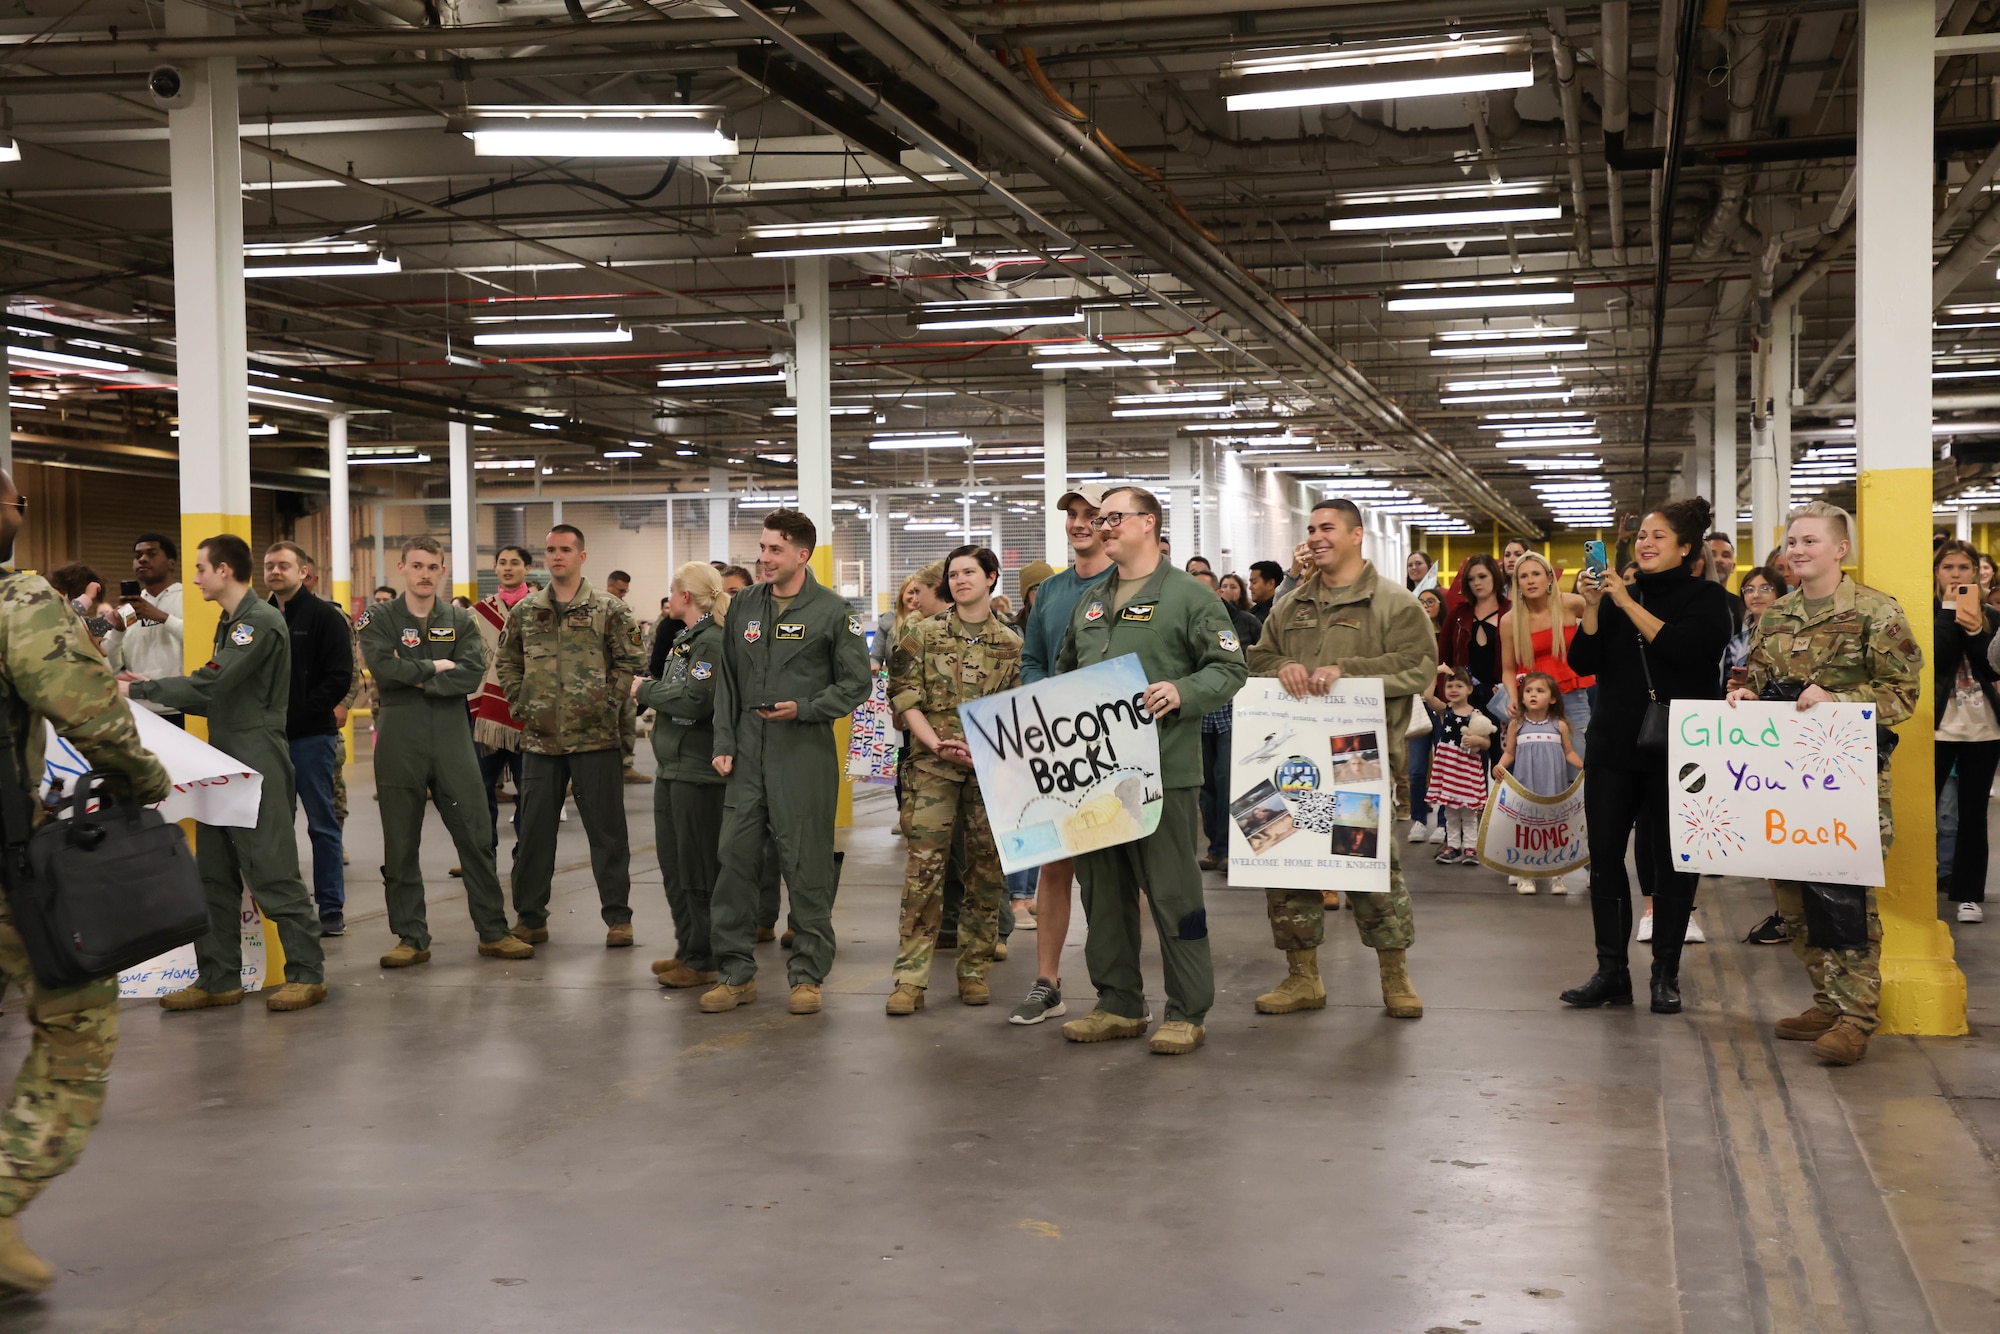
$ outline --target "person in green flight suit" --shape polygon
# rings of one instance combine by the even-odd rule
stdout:
[[[481,956],[520,960],[534,957],[534,947],[510,935],[491,842],[492,830],[465,704],[484,679],[485,651],[473,614],[437,597],[444,549],[434,537],[418,536],[405,541],[398,565],[406,590],[402,597],[369,607],[358,624],[361,648],[380,693],[374,759],[384,843],[384,885],[389,927],[399,941],[379,962],[386,969],[427,963],[431,954],[419,853],[427,793],[433,798],[456,847]]]
[[[1105,493],[1094,524],[1115,566],[1086,590],[1072,611],[1056,665],[1058,674],[1136,653],[1149,683],[1142,702],[1157,723],[1164,807],[1156,830],[1140,840],[1082,854],[1074,860],[1087,919],[1086,963],[1098,994],[1097,1009],[1063,1025],[1063,1036],[1077,1043],[1141,1037],[1149,1027],[1140,966],[1139,891],[1145,891],[1160,940],[1167,993],[1166,1020],[1149,1043],[1154,1053],[1189,1054],[1204,1043],[1203,1020],[1214,999],[1214,980],[1196,841],[1201,829],[1197,796],[1201,781],[1200,718],[1233,698],[1249,676],[1243,647],[1226,606],[1202,583],[1165,561],[1158,535],[1163,513],[1156,497],[1141,487],[1120,487]]]
[[[715,712],[714,768],[729,779],[711,924],[721,981],[700,999],[703,1012],[721,1013],[756,999],[754,947],[760,861],[767,837],[776,843],[797,933],[788,965],[791,1013],[814,1014],[821,1009],[821,988],[836,951],[830,918],[837,881],[833,828],[844,757],[836,752],[832,725],[860,705],[871,689],[871,668],[861,618],[841,597],[815,580],[807,564],[818,539],[814,523],[800,511],[779,508],[765,517],[759,548],[760,583],[732,602],[726,620]]]
[[[322,1002],[327,994],[318,916],[300,875],[294,819],[294,775],[286,733],[291,676],[291,648],[283,611],[251,593],[249,584],[254,568],[246,542],[231,533],[205,539],[199,546],[194,579],[204,598],[222,608],[209,663],[187,676],[144,681],[122,673],[120,686],[134,699],[159,703],[208,719],[210,744],[262,775],[258,821],[252,829],[200,825],[196,850],[207,899],[209,932],[194,944],[200,971],[194,984],[159,998],[163,1009],[178,1011],[239,1004],[245,996],[241,978],[241,896],[246,883],[259,911],[276,926],[285,957],[285,982],[265,1000],[269,1011],[301,1010]]]
[[[726,781],[713,767],[715,697],[725,638],[719,618],[726,616],[730,600],[713,565],[690,561],[676,571],[658,634],[674,634],[659,679],[635,683],[637,706],[657,710],[651,740],[656,762],[654,813],[657,853],[676,933],[677,955],[653,962],[652,970],[663,987],[684,988],[718,981],[711,935],[710,900],[716,883]]]

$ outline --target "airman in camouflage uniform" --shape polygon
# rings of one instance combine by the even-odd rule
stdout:
[[[907,1013],[922,1006],[942,917],[945,873],[956,827],[964,823],[966,893],[969,911],[961,917],[957,962],[960,998],[968,1004],[986,1004],[990,998],[985,978],[993,960],[1004,881],[981,792],[972,771],[923,746],[913,734],[903,767],[904,798],[901,830],[910,841],[894,975],[897,986],[888,1013]],[[968,624],[955,609],[935,617],[908,620],[892,658],[890,705],[894,717],[918,708],[941,741],[964,741],[957,707],[963,703],[1020,685],[1021,639],[998,615]]]
[[[4,900],[0,898],[0,996],[11,986],[24,995],[31,1042],[0,1119],[0,1290],[40,1291],[53,1282],[56,1272],[23,1244],[16,1217],[52,1179],[71,1168],[99,1119],[117,1036],[118,979],[109,976],[79,988],[50,991],[38,986]],[[139,800],[153,803],[170,795],[171,786],[161,763],[139,743],[131,711],[120,702],[114,678],[68,603],[38,575],[0,569],[0,678],[5,687],[0,716],[26,774],[42,774],[46,721],[94,767],[129,774]],[[20,521],[0,521],[1,559]],[[0,506],[17,494],[0,472]]]
[[[500,639],[497,679],[511,712],[522,726],[523,773],[512,893],[518,921],[513,934],[531,944],[547,940],[547,918],[562,801],[572,786],[587,837],[609,948],[632,944],[629,898],[629,845],[622,788],[621,709],[643,664],[638,623],[625,603],[580,580],[575,597],[558,608],[551,585],[531,593],[516,606]]]
[[[1744,689],[1757,694],[1777,680],[1818,686],[1838,702],[1873,704],[1879,727],[1892,727],[1912,717],[1921,689],[1923,653],[1899,604],[1892,596],[1843,576],[1828,605],[1809,615],[1802,588],[1784,595],[1761,615],[1751,635]],[[1797,881],[1773,880],[1774,897],[1794,953],[1806,967],[1814,988],[1814,1005],[1803,1014],[1777,1023],[1778,1037],[1813,1041],[1831,1033],[1842,1020],[1852,1021],[1864,1039],[1879,1027],[1881,927],[1876,887],[1866,888],[1863,911],[1852,920],[1813,920],[1822,915],[1816,893]],[[1885,762],[1878,776],[1880,837],[1885,852],[1893,841],[1890,774]],[[1831,946],[1812,943],[1830,936],[1840,942]]]

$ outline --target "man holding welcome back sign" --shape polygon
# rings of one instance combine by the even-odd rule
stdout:
[[[1085,955],[1099,1004],[1088,1016],[1064,1024],[1063,1036],[1078,1043],[1141,1037],[1149,1027],[1140,964],[1138,892],[1144,887],[1160,939],[1167,994],[1166,1020],[1150,1042],[1158,1054],[1189,1054],[1204,1042],[1203,1020],[1214,999],[1214,981],[1196,842],[1200,829],[1197,795],[1201,783],[1200,716],[1232,699],[1248,677],[1242,645],[1226,608],[1204,584],[1163,561],[1158,537],[1163,514],[1157,498],[1142,488],[1121,486],[1104,494],[1100,512],[1091,518],[1116,568],[1085,591],[1072,612],[1056,667],[1065,672],[1136,653],[1149,681],[1143,702],[1158,728],[1163,806],[1156,831],[1141,839],[1083,854],[1074,860],[1089,928]]]

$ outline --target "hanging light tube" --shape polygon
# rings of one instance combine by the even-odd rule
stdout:
[[[1228,66],[1217,84],[1228,110],[1239,111],[1309,106],[1529,87],[1533,81],[1532,51],[1526,35],[1500,35],[1440,41],[1428,38],[1381,45],[1336,46],[1237,61]]]
[[[322,241],[292,244],[250,244],[245,246],[243,275],[247,279],[266,279],[300,276],[346,276],[401,272],[401,260],[383,253],[378,247],[366,243]]]
[[[489,105],[471,107],[458,128],[473,143],[475,156],[641,158],[730,156],[736,153],[736,141],[721,131],[721,107],[685,105],[581,105],[571,106]]]
[[[1339,234],[1422,228],[1450,228],[1561,220],[1564,211],[1559,196],[1553,188],[1539,187],[1517,195],[1452,197],[1389,203],[1336,205],[1329,220],[1329,231]]]
[[[1567,328],[1505,331],[1482,330],[1451,332],[1435,335],[1430,339],[1429,355],[1442,358],[1487,358],[1549,355],[1587,350],[1587,339],[1580,330]]]
[[[623,326],[616,325],[608,327],[559,327],[516,329],[475,334],[472,340],[475,346],[487,347],[510,346],[559,346],[615,344],[630,343],[633,338],[631,331]]]
[[[1050,298],[994,301],[978,300],[931,302],[913,308],[909,316],[910,325],[917,330],[939,330],[981,328],[1007,328],[1049,324],[1071,324],[1083,322],[1084,314],[1079,301],[1068,298]]]
[[[1384,300],[1385,310],[1401,312],[1479,311],[1545,306],[1569,306],[1575,303],[1575,292],[1569,283],[1553,278],[1519,278],[1494,280],[1457,280],[1403,284],[1389,290]]]
[[[738,245],[738,253],[759,257],[790,257],[939,249],[955,246],[956,240],[950,226],[937,216],[878,218],[761,225],[748,228]]]

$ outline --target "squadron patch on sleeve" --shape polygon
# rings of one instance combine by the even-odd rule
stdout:
[[[849,633],[857,637],[862,637],[864,633],[861,617],[857,614],[850,613],[847,622]]]
[[[689,675],[696,680],[709,680],[713,673],[713,665],[705,661],[696,661],[689,670]]]
[[[1240,650],[1240,643],[1239,638],[1233,630],[1223,630],[1218,633],[1219,642],[1222,649],[1228,652],[1236,652]]]
[[[237,624],[231,631],[230,636],[232,642],[239,647],[248,647],[254,640],[254,626],[245,622]]]
[[[374,609],[370,608],[363,611],[358,618],[355,623],[357,630],[366,628],[372,619]]]

